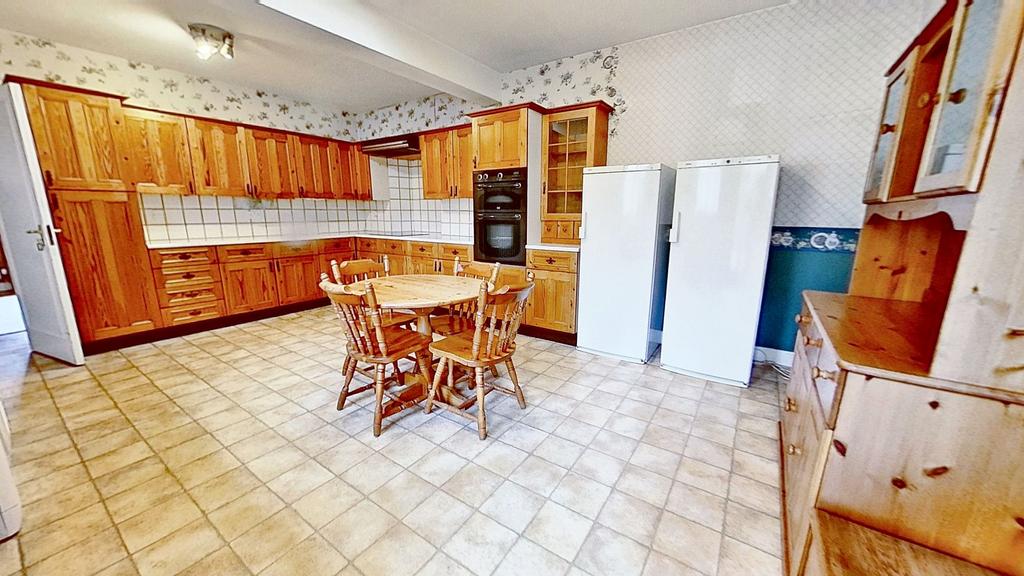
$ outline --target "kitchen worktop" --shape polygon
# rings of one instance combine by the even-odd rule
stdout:
[[[549,244],[548,243],[537,243],[533,244],[528,244],[524,247],[529,250],[546,250],[553,251],[574,252],[578,253],[581,248],[577,245]]]
[[[436,234],[408,235],[391,235],[382,233],[350,232],[348,233],[333,233],[316,235],[281,237],[196,239],[166,240],[147,242],[147,248],[177,248],[184,247],[271,243],[279,242],[290,243],[297,243],[315,240],[350,237],[355,238],[373,238],[378,239],[472,245],[473,240],[464,236],[455,236]]]

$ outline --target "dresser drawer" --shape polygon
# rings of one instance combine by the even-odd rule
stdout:
[[[318,243],[315,241],[301,241],[299,242],[286,242],[276,243],[272,245],[274,258],[285,258],[299,256],[308,256],[317,254]]]
[[[472,246],[457,244],[439,244],[438,247],[440,259],[453,260],[458,257],[461,262],[467,262],[472,260]]]
[[[409,251],[410,255],[418,257],[438,257],[439,247],[438,243],[426,242],[410,242],[410,247]]]
[[[217,266],[205,265],[191,265],[165,269],[155,270],[154,274],[157,290],[173,289],[185,287],[201,287],[213,284],[220,284],[220,274]]]
[[[263,260],[272,258],[272,250],[271,245],[265,244],[243,244],[239,245],[233,245],[219,246],[217,249],[219,262],[224,263],[259,260]]]
[[[356,242],[357,248],[361,258],[364,253],[379,253],[380,251],[379,240],[371,238],[359,238]]]
[[[220,317],[224,315],[224,306],[222,301],[213,301],[209,302],[197,303],[169,308],[165,308],[161,310],[165,327],[212,319]]]
[[[214,284],[208,284],[200,286],[180,286],[172,288],[158,288],[157,293],[161,308],[168,308],[223,300],[223,290],[219,281]]]
[[[400,240],[380,240],[379,242],[380,252],[394,256],[403,256],[407,254],[408,250],[408,242]]]
[[[545,250],[527,250],[527,267],[536,269],[577,273],[577,254],[573,252],[569,252]]]
[[[341,238],[323,239],[319,241],[319,253],[344,252],[355,252],[355,239],[348,237],[345,238]]]
[[[149,251],[152,267],[156,269],[189,265],[204,264],[211,264],[217,262],[217,254],[215,248],[211,247],[191,247],[187,248],[152,249]]]

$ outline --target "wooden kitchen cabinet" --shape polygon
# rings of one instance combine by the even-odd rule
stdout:
[[[184,117],[128,107],[124,109],[131,177],[136,191],[142,193],[162,193],[182,195],[195,193],[186,122]]]
[[[273,260],[249,260],[221,263],[221,270],[226,310],[229,315],[278,306],[277,285]]]
[[[576,325],[577,275],[570,273],[536,269],[530,269],[535,275],[535,287],[527,306],[524,322],[528,325],[562,332],[575,333]]]
[[[57,236],[76,319],[82,339],[86,343],[160,327],[160,312],[143,235],[137,195],[132,192],[92,191],[50,191],[50,201],[55,227],[63,231]]]
[[[372,200],[373,195],[372,190],[372,181],[370,169],[370,161],[369,156],[363,153],[359,145],[355,144],[348,147],[349,157],[349,170],[350,174],[349,179],[351,183],[352,193],[353,199],[360,200]]]
[[[326,139],[313,136],[295,135],[290,135],[291,145],[294,152],[294,164],[296,172],[296,181],[299,196],[314,198],[341,198],[341,188],[335,186],[341,182],[334,175],[340,167],[332,167],[332,161],[338,160],[337,156],[332,160],[331,142]]]
[[[453,129],[429,133],[420,136],[421,159],[424,198],[433,199],[458,198],[473,198],[472,127],[463,127],[457,129]]]
[[[320,263],[316,255],[283,258],[275,260],[275,269],[277,282],[278,304],[283,305],[314,300],[324,296],[319,287]]]
[[[473,162],[472,129],[470,125],[451,130],[449,138],[451,153],[449,165],[451,175],[450,182],[454,187],[453,198],[473,198]]]
[[[332,195],[334,199],[355,199],[355,193],[351,179],[352,178],[351,155],[349,150],[353,145],[333,140],[328,142],[328,157],[330,172]]]
[[[525,167],[527,163],[527,141],[528,107],[521,107],[513,109],[495,112],[472,118],[473,170],[485,170],[518,167]]]
[[[249,178],[252,188],[252,196],[259,198],[293,198],[298,196],[298,188],[295,165],[295,154],[291,139],[288,134],[270,130],[246,129],[247,152],[249,164]]]
[[[408,264],[406,273],[411,274],[434,274],[438,273],[439,269],[438,259],[431,256],[410,256],[407,260]]]
[[[24,85],[23,90],[30,123],[45,184],[50,189],[96,190],[124,191],[132,189],[130,165],[128,159],[128,144],[123,111],[119,99],[32,85]]]
[[[234,124],[191,118],[185,118],[189,140],[196,193],[201,194],[227,196],[250,196],[249,169],[244,128]]]

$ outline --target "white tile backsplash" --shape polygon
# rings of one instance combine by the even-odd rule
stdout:
[[[291,237],[307,237],[326,234],[367,231],[388,232],[416,232],[468,237],[472,237],[472,199],[424,200],[422,190],[421,164],[418,160],[388,159],[390,201],[360,201],[313,199],[254,200],[247,198],[185,196],[150,194],[140,194],[147,239],[151,241],[249,239]]]

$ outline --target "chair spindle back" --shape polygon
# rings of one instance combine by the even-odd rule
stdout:
[[[509,352],[514,345],[529,297],[534,287],[533,282],[514,287],[509,286],[495,292],[488,292],[487,282],[481,282],[480,294],[476,302],[476,316],[472,352],[474,360],[478,360],[502,356]]]
[[[388,346],[382,320],[382,310],[377,302],[373,286],[367,285],[364,292],[348,292],[347,287],[330,281],[326,273],[321,273],[320,287],[328,296],[334,309],[345,328],[347,338],[355,347],[357,351],[368,356],[388,356]]]

